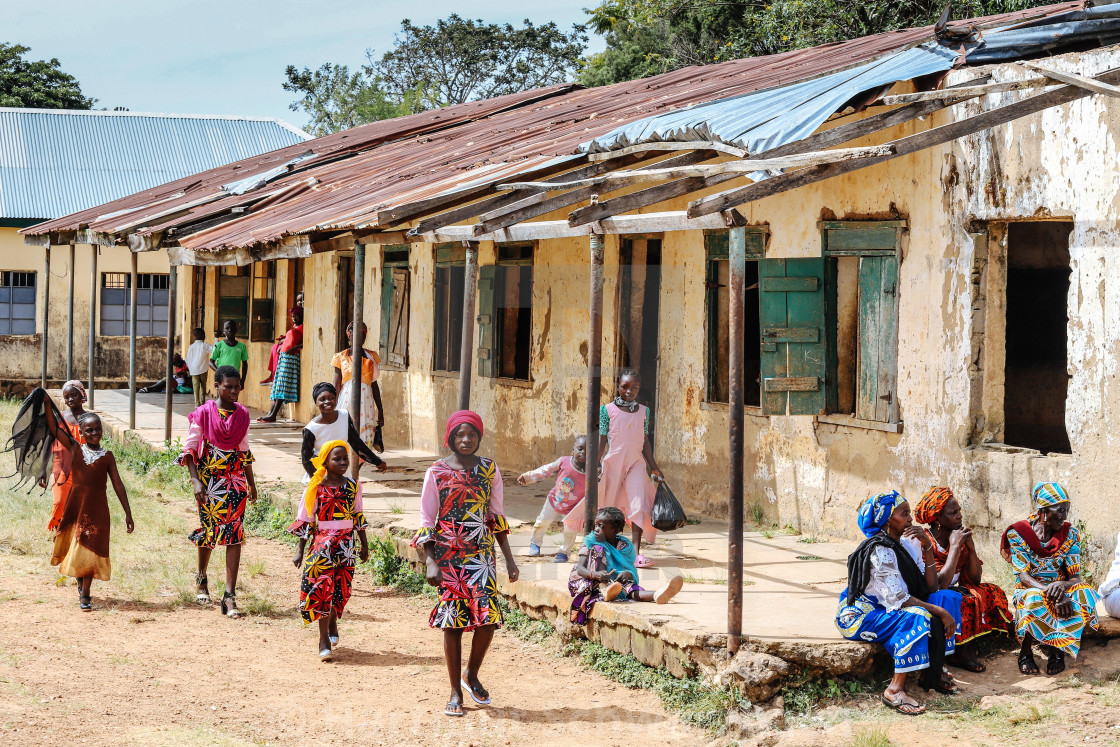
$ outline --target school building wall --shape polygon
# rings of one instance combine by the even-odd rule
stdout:
[[[73,326],[73,374],[84,382],[87,378],[90,313],[91,246],[78,244],[75,248],[75,268],[70,268],[70,249],[67,245],[51,247],[48,347],[48,380],[58,383],[65,379],[67,334]],[[35,333],[27,335],[0,335],[0,388],[13,393],[23,392],[40,381],[43,322],[43,308],[45,301],[44,248],[26,245],[17,228],[0,227],[0,271],[35,272]],[[101,335],[99,328],[95,344],[95,379],[107,386],[117,387],[127,383],[129,340],[127,336]],[[138,341],[138,377],[142,381],[161,378],[165,359],[166,337],[140,337]],[[101,273],[129,272],[131,267],[130,251],[123,247],[99,247],[97,289],[97,302],[101,297]],[[138,272],[168,274],[169,268],[166,252],[148,252],[138,255]],[[74,272],[74,319],[68,319],[69,277]]]

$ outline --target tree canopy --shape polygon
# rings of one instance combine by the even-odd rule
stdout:
[[[31,48],[17,44],[0,43],[0,106],[22,108],[67,109],[91,109],[97,100],[84,96],[76,78],[62,70],[58,59],[30,61],[23,57]]]
[[[289,107],[309,115],[308,129],[317,136],[385,118],[537,88],[574,79],[587,42],[585,28],[577,25],[566,33],[553,22],[537,26],[526,20],[521,28],[508,24],[488,24],[453,14],[431,25],[419,26],[405,19],[391,49],[378,57],[371,48],[366,50],[367,63],[353,73],[348,66],[328,63],[315,70],[287,66],[284,89],[302,96]]]
[[[947,0],[726,0],[605,0],[589,12],[591,28],[607,37],[607,50],[589,58],[579,78],[586,85],[602,85],[689,66],[770,54],[936,22]],[[957,0],[951,4],[954,17],[962,18],[1001,13],[1048,4],[1052,0]]]

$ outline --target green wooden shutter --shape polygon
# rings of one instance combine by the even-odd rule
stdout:
[[[763,387],[762,405],[764,414],[781,415],[791,415],[809,415],[825,412],[827,364],[824,258],[802,258],[798,259],[759,259],[760,294],[761,360]]]
[[[858,352],[855,414],[857,418],[885,422],[897,422],[896,370],[897,350],[897,304],[898,262],[896,256],[864,256],[859,259],[858,280],[859,298]]]
[[[495,307],[495,282],[498,267],[494,265],[479,266],[478,285],[478,330],[477,367],[479,376],[494,377],[498,374],[495,357],[496,340]]]
[[[379,352],[382,361],[387,361],[389,348],[391,311],[393,300],[393,266],[383,265],[382,270],[381,309],[380,319]]]

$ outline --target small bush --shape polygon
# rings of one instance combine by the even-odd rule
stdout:
[[[279,504],[275,502],[271,494],[265,491],[258,491],[258,501],[247,505],[244,517],[244,526],[251,534],[268,539],[281,541],[294,546],[299,541],[287,531],[295,517],[294,511],[287,501],[283,501]]]

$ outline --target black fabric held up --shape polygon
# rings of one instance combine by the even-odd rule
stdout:
[[[851,604],[863,594],[871,580],[872,566],[871,559],[876,547],[882,547],[893,550],[897,557],[900,572],[911,596],[928,602],[929,592],[925,579],[913,559],[901,544],[893,539],[884,531],[866,539],[848,558],[848,578],[847,603]]]
[[[52,471],[54,461],[52,449],[56,439],[49,432],[47,420],[47,407],[52,408],[57,423],[62,423],[63,419],[57,408],[44,389],[36,388],[22,403],[12,427],[12,434],[5,447],[4,453],[13,452],[15,457],[16,472],[8,477],[20,476],[16,488],[30,481],[33,486],[45,480]]]
[[[930,630],[928,644],[929,667],[923,670],[919,678],[919,685],[928,691],[936,687],[940,684],[944,664],[946,643],[946,631],[940,617],[932,614],[929,621]]]

